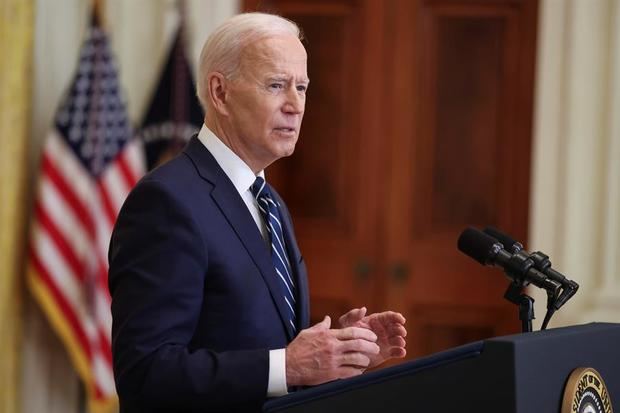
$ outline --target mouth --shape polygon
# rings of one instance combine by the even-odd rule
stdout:
[[[276,131],[286,133],[292,133],[296,132],[296,130],[295,128],[287,127],[277,127],[273,129]]]

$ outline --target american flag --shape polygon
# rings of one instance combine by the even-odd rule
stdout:
[[[112,370],[110,298],[107,285],[107,251],[113,225],[122,204],[131,189],[144,172],[145,166],[143,149],[138,139],[131,139],[132,131],[120,93],[118,78],[108,41],[103,31],[93,23],[80,52],[79,66],[44,144],[38,190],[33,211],[32,230],[29,245],[29,263],[28,280],[30,288],[66,347],[78,373],[84,381],[90,409],[94,413],[113,409],[117,402]]]

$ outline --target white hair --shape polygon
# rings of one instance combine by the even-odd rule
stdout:
[[[200,55],[197,76],[197,96],[206,113],[209,107],[208,84],[208,75],[213,72],[218,72],[222,74],[228,79],[234,78],[238,74],[242,49],[259,40],[273,36],[290,34],[301,40],[302,36],[300,29],[295,23],[283,17],[271,14],[254,12],[239,14],[229,19],[216,28],[208,38],[203,47]]]

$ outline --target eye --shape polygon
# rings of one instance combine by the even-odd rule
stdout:
[[[276,83],[278,82],[269,84],[269,89],[275,90],[279,90],[283,89],[284,85],[281,83]]]
[[[299,92],[306,93],[307,89],[307,86],[305,85],[298,85],[297,87],[297,91]]]

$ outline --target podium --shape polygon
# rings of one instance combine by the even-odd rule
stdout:
[[[395,366],[371,372],[349,379],[341,380],[302,390],[267,402],[263,407],[265,413],[340,412],[423,412],[446,413],[450,412],[503,413],[560,413],[566,381],[573,370],[580,367],[591,367],[599,372],[605,383],[612,402],[620,411],[620,324],[604,323],[588,324],[495,338],[469,344]]]

